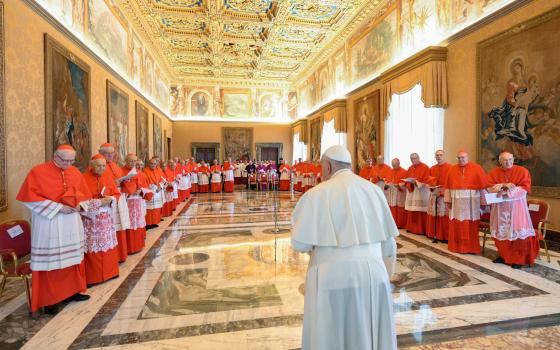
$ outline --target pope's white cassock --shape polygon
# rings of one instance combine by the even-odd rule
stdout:
[[[394,237],[399,235],[383,192],[378,187],[354,174],[350,170],[351,156],[343,146],[334,146],[326,150],[323,157],[348,164],[349,168],[336,171],[328,180],[313,188],[301,197],[292,215],[292,247],[299,252],[309,252],[311,257],[306,277],[302,349],[357,349],[362,350],[373,349],[380,350],[397,348],[389,275],[393,272],[396,256],[396,243]]]

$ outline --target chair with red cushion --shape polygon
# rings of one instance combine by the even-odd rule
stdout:
[[[254,185],[258,191],[257,175],[253,173],[249,173],[251,174],[248,174],[248,189],[251,190],[251,186]]]
[[[29,259],[31,251],[31,231],[30,224],[24,220],[14,220],[5,222],[0,224],[0,291],[0,297],[4,290],[8,277],[21,277],[25,284],[29,307],[31,305],[30,298],[30,281],[31,271]]]
[[[543,244],[545,249],[545,253],[547,257],[547,261],[550,262],[550,257],[546,240],[548,217],[550,209],[550,205],[546,201],[535,199],[529,199],[528,202],[529,209],[529,213],[531,217],[532,223],[535,230],[538,238],[543,241]],[[539,250],[539,260],[540,258],[540,248]]]

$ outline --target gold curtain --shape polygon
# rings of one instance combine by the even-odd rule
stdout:
[[[292,136],[298,133],[299,133],[299,141],[302,142],[307,145],[308,142],[307,137],[307,121],[306,119],[295,122],[292,126]]]
[[[441,56],[441,50],[437,56],[431,57],[425,54],[405,63],[403,66],[396,68],[394,74],[387,74],[388,78],[382,80],[381,115],[386,119],[388,116],[388,111],[391,101],[392,95],[396,93],[401,94],[411,90],[416,84],[420,84],[422,88],[422,100],[426,108],[433,107],[440,107],[445,108],[448,104],[447,83],[445,55]]]
[[[330,122],[333,118],[334,120],[335,131],[339,133],[342,132],[346,133],[347,131],[346,103],[346,100],[334,100],[333,103],[326,106],[327,111],[323,114],[324,123]]]

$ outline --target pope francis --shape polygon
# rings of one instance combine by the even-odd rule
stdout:
[[[321,159],[324,181],[301,197],[292,215],[292,245],[295,250],[309,253],[311,257],[306,277],[302,349],[358,349],[363,350],[370,349],[381,350],[397,348],[389,275],[393,272],[396,256],[396,243],[394,237],[399,234],[382,190],[351,172],[351,155],[343,146],[332,146],[326,150]]]

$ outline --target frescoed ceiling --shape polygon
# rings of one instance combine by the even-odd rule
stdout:
[[[358,22],[388,0],[153,0],[113,0],[144,39],[159,54],[157,58],[175,82],[187,81],[195,85],[222,84],[234,85],[257,84],[286,87],[313,62],[324,55],[333,44],[339,46]]]

